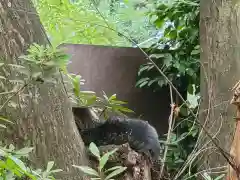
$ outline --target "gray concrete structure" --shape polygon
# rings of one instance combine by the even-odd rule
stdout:
[[[142,119],[149,121],[157,130],[159,134],[161,134],[167,131],[168,123],[168,119],[170,111],[170,100],[168,88],[163,88],[160,92],[154,93],[149,89],[140,89],[135,87],[137,73],[139,66],[147,61],[142,52],[136,48],[108,47],[104,46],[88,45],[65,44],[61,46],[66,47],[66,52],[72,55],[71,62],[68,66],[69,72],[82,75],[81,76],[87,81],[83,87],[84,90],[91,90],[96,92],[100,95],[103,89],[108,95],[117,94],[117,99],[129,102],[128,103],[128,107],[136,112],[135,118],[141,115]]]

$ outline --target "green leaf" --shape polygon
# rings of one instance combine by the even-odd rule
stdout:
[[[213,180],[221,180],[224,176],[225,178],[225,174],[221,174],[223,175],[220,175]]]
[[[148,77],[144,78],[142,78],[138,80],[135,86],[138,87],[139,86],[144,82],[149,82],[147,81],[151,79]]]
[[[18,69],[17,71],[22,74],[28,76],[30,75],[30,71],[29,70],[25,68],[26,69]]]
[[[182,64],[180,64],[179,69],[178,67],[179,72],[184,74],[186,70],[186,67]]]
[[[146,65],[142,67],[141,66],[138,72],[138,76],[139,76],[150,67],[147,65]]]
[[[64,171],[61,169],[54,169],[56,170],[51,170],[51,173],[56,173]]]
[[[30,151],[31,153],[34,148],[32,147],[30,148],[26,147],[25,147],[23,148],[16,151],[15,150],[15,154],[22,155],[26,155],[30,153]]]
[[[194,92],[193,84],[189,84],[188,87],[187,91],[188,91],[189,94],[193,94]]]
[[[109,101],[116,99],[116,94],[113,94],[113,95],[109,97]]]
[[[159,79],[158,81],[158,85],[161,87],[166,84],[166,81],[163,79]]]
[[[47,167],[46,171],[49,172],[51,172],[49,171],[53,168],[54,162],[55,161],[49,161],[47,165]]]
[[[14,123],[7,119],[1,116],[0,115],[0,120],[13,124],[14,124]]]
[[[161,29],[163,26],[165,21],[163,20],[165,19],[159,19],[158,17],[158,19],[154,21],[154,25],[155,24],[157,28]]]
[[[99,166],[100,171],[102,171],[102,170],[107,162],[109,158],[109,155],[108,154],[104,154],[100,159]]]
[[[172,55],[170,54],[165,54],[164,63],[166,66],[167,67],[169,67],[172,63]]]
[[[7,65],[13,68],[22,69],[26,68],[25,67],[20,65],[14,64],[9,64]]]
[[[194,76],[195,72],[193,69],[189,68],[187,68],[186,71],[188,75],[193,76]]]
[[[200,45],[197,45],[193,48],[196,49],[200,49]]]
[[[91,168],[92,167],[84,166],[79,166],[73,165],[73,167],[75,167],[79,169],[83,172],[89,175],[91,175],[99,177],[100,176],[97,171]]]
[[[23,162],[19,159],[14,157],[15,156],[10,155],[9,154],[6,162],[9,167],[16,169],[17,168],[21,168],[18,170],[24,171],[22,172],[26,172],[27,168],[26,170],[26,167]],[[16,171],[15,172],[16,174]]]
[[[103,90],[103,96],[104,98],[108,103],[109,99],[105,92]]]
[[[120,111],[130,113],[134,113],[134,111],[130,109],[125,107],[123,107],[119,108]]]
[[[6,80],[7,79],[3,76],[0,76],[0,79]]]
[[[203,173],[203,178],[206,180],[212,180],[212,179],[208,173],[206,172]]]
[[[42,64],[48,67],[52,67],[56,66],[56,63],[53,61],[47,61],[49,62],[45,62]]]
[[[198,129],[195,125],[191,130],[191,133],[192,137],[196,137],[198,134]]]
[[[96,93],[92,91],[81,91],[80,90],[81,94],[91,96],[95,95]]]
[[[13,108],[16,109],[17,109],[18,105],[17,103],[13,101],[9,101],[8,104],[8,106]]]
[[[123,167],[121,166],[115,166],[113,167],[112,167],[106,170],[105,173],[118,169]]]
[[[183,116],[187,116],[188,114],[188,108],[184,107],[182,107],[180,108],[180,112]]]
[[[36,79],[40,77],[42,77],[42,72],[34,72],[32,75],[33,78]]]
[[[95,144],[96,143],[91,142],[93,143],[90,143],[89,148],[90,152],[94,155],[99,159],[100,159],[100,154],[99,150]]]
[[[198,50],[194,50],[191,52],[191,56],[192,55],[200,54],[200,50],[199,49]]]
[[[118,149],[115,149],[111,151],[104,154],[100,159],[99,166],[101,172],[104,167],[109,158],[109,156],[115,153]]]
[[[5,157],[7,153],[3,150],[1,148],[3,147],[0,147],[0,156]]]
[[[150,21],[154,23],[158,18],[158,16],[157,15],[153,15],[149,18],[151,18]]]
[[[148,83],[148,81],[144,81],[146,82],[142,82],[139,86],[141,88],[147,85]]]
[[[151,53],[150,58],[156,58],[157,59],[165,57],[165,54],[152,54]]]
[[[9,150],[12,151],[16,150],[15,149],[14,145],[12,144],[9,145]]]
[[[111,102],[112,104],[116,104],[120,105],[127,104],[127,102],[116,100],[112,100]]]
[[[154,79],[150,81],[149,80],[148,86],[150,86],[154,83],[158,81],[158,79]]]
[[[165,37],[168,36],[168,35],[170,32],[172,28],[171,24],[170,26],[167,27],[164,31],[164,35]]]
[[[126,167],[119,167],[119,168],[115,170],[106,177],[105,180],[108,180],[115,176],[120,174],[126,170],[128,168]]]
[[[7,128],[5,125],[1,124],[0,123],[0,127],[3,128]]]
[[[164,3],[160,3],[160,5],[158,5],[157,10],[162,10],[163,11],[167,9],[169,7]]]
[[[173,30],[169,32],[168,36],[172,39],[176,39],[177,37],[177,30]]]

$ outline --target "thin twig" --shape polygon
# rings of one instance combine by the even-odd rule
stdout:
[[[215,170],[222,169],[226,168],[226,166],[222,166],[220,167],[212,168],[208,170],[203,170],[198,172],[193,175],[190,176],[186,178],[183,179],[186,180],[187,180],[193,177],[196,177],[196,175],[201,174],[205,172],[216,173],[220,174],[221,172],[212,172],[212,170]],[[225,171],[221,171],[223,172],[221,173],[225,173]]]
[[[61,70],[59,69],[60,76],[62,84],[63,84],[64,90],[68,98],[70,97],[68,94],[67,88],[66,87],[64,81],[63,75]]]
[[[24,90],[24,88],[28,86],[29,83],[24,84],[21,88],[20,88],[13,94],[4,102],[0,108],[0,113],[2,110],[11,99],[23,90]]]
[[[173,87],[169,86],[170,97],[171,101],[171,112],[169,118],[169,123],[167,137],[165,148],[163,158],[162,164],[160,172],[160,180],[162,177],[164,168],[167,155],[168,149],[168,145],[170,142],[172,130],[174,117],[174,106],[173,97],[172,88]]]

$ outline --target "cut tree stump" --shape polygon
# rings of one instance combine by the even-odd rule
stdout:
[[[118,149],[109,159],[106,165],[106,169],[116,166],[120,166],[127,167],[126,171],[125,171],[117,177],[113,178],[119,180],[166,180],[169,178],[166,178],[166,172],[164,175],[162,179],[159,178],[160,168],[161,170],[160,163],[155,162],[151,163],[151,162],[145,155],[138,153],[131,149],[128,143],[121,145],[112,145],[100,146],[99,148],[101,155],[112,150],[116,148]],[[92,167],[92,168],[96,169],[98,165],[98,161],[89,151],[89,157]]]

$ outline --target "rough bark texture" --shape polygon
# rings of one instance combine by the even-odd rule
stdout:
[[[103,120],[99,119],[97,115],[92,112],[89,108],[81,107],[72,107],[72,109],[74,117],[78,130],[80,131],[84,129],[96,127],[96,126],[102,124],[100,123],[104,122]]]
[[[73,118],[71,106],[67,96],[64,91],[63,84],[59,79],[55,85],[49,85],[44,83],[31,89],[27,88],[24,93],[31,93],[35,95],[37,94],[37,103],[34,98],[27,98],[27,106],[24,108],[20,106],[21,102],[21,94],[13,99],[18,104],[17,109],[6,107],[7,116],[15,123],[5,135],[6,139],[19,147],[23,147],[27,144],[34,147],[35,149],[31,157],[31,161],[35,166],[45,168],[48,161],[52,160],[56,162],[56,167],[65,170],[56,177],[63,180],[76,180],[83,179],[81,173],[71,166],[74,164],[78,165],[85,164],[86,160],[84,152],[84,146],[81,138],[78,132]],[[48,43],[47,38],[36,12],[30,0],[0,0],[0,51],[1,57],[7,60],[7,63],[18,63],[17,57],[23,53],[33,42],[40,44],[44,44]]]
[[[206,125],[211,134],[213,135],[217,133],[217,139],[221,147],[229,151],[232,139],[232,134],[234,130],[235,122],[233,118],[235,114],[234,109],[230,104],[229,100],[232,96],[230,89],[236,82],[239,78],[240,74],[240,62],[239,60],[240,56],[239,52],[240,32],[239,28],[240,16],[240,9],[234,4],[232,0],[200,0],[200,12],[201,16],[200,21],[200,34],[201,40],[200,44],[202,49],[201,56],[202,69],[201,74],[201,84],[202,110],[208,110],[203,112],[200,120],[203,122],[207,121]],[[204,148],[208,148],[208,152],[204,153],[204,169],[210,168],[226,164],[226,162],[211,143],[206,146],[200,146]],[[205,137],[202,142],[206,144],[207,140]]]
[[[228,165],[227,180],[238,180],[240,176],[239,170],[240,170],[239,166],[240,164],[240,81],[239,81],[234,88],[234,93],[233,97],[231,101],[231,104],[235,105],[237,107],[236,124],[236,129],[234,134],[234,138],[231,147],[230,154],[233,158],[234,162],[234,166]]]

